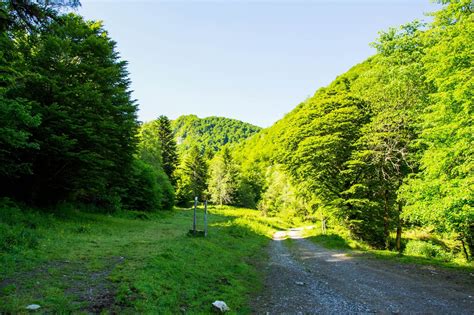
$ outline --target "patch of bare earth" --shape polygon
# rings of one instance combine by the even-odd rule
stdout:
[[[84,263],[65,261],[53,261],[42,265],[30,271],[18,273],[11,277],[0,281],[0,290],[8,286],[13,286],[15,289],[15,294],[31,294],[32,298],[39,299],[45,298],[41,294],[45,291],[44,287],[53,284],[56,286],[64,289],[65,294],[71,298],[72,304],[78,305],[80,311],[97,314],[107,310],[116,310],[118,307],[115,302],[115,284],[108,279],[109,276],[116,266],[124,261],[125,257],[113,257],[107,259],[104,263],[104,268],[98,271],[90,271],[86,268]]]
[[[116,266],[124,261],[124,257],[109,258],[104,269],[94,272],[85,272],[78,271],[72,276],[76,277],[79,275],[83,276],[77,280],[73,279],[69,280],[70,287],[65,291],[70,295],[78,298],[80,302],[86,302],[87,304],[86,310],[92,313],[100,313],[104,310],[111,310],[115,305],[115,288],[112,282],[108,280],[110,274]]]

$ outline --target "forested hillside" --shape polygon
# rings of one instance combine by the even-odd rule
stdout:
[[[237,143],[257,133],[262,128],[234,119],[219,117],[213,117],[199,118],[194,115],[183,115],[172,122],[172,128],[181,151],[186,150],[196,145],[204,152],[214,153],[228,143]]]
[[[328,86],[317,91],[314,96],[299,105],[283,119],[232,150],[239,169],[239,182],[246,182],[247,199],[268,215],[284,215],[290,219],[301,218],[327,221],[331,225],[341,225],[349,230],[352,237],[366,241],[376,247],[403,249],[402,232],[404,228],[417,228],[442,234],[456,242],[452,250],[467,257],[474,252],[474,227],[473,124],[473,72],[474,32],[471,1],[455,1],[435,14],[434,22],[428,26],[417,21],[381,33],[373,45],[379,53],[339,77]]]

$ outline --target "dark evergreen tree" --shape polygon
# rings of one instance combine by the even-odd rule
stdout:
[[[30,141],[38,145],[39,150],[33,149],[24,154],[22,159],[31,163],[32,175],[2,180],[6,185],[6,192],[26,200],[51,203],[61,200],[79,200],[101,204],[110,204],[110,197],[115,203],[127,178],[136,145],[136,106],[130,97],[128,74],[126,68],[126,62],[120,60],[115,49],[115,43],[109,38],[99,22],[86,22],[77,15],[71,14],[57,17],[50,23],[43,26],[40,31],[25,36],[20,33],[16,34],[15,42],[18,58],[12,59],[10,66],[16,70],[13,82],[5,95],[12,100],[22,99],[31,106],[30,115],[41,117],[41,125],[37,128],[29,128]]]
[[[159,140],[161,144],[161,148],[162,164],[163,169],[168,176],[170,180],[173,184],[176,184],[176,180],[174,178],[174,173],[176,169],[178,161],[177,147],[173,132],[172,132],[170,120],[165,116],[161,115],[154,123],[155,127],[157,130],[157,135]]]
[[[30,0],[5,0],[0,3],[0,31],[8,29],[26,29],[32,33],[42,26],[50,22],[58,15],[58,11],[69,8],[75,8],[81,5],[79,0],[56,0],[52,1]]]

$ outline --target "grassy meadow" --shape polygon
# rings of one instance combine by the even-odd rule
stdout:
[[[234,312],[249,313],[248,302],[251,294],[260,289],[262,275],[257,267],[262,258],[262,248],[268,243],[270,235],[277,229],[288,227],[277,219],[265,219],[255,210],[224,208],[219,209],[209,208],[209,234],[207,238],[188,237],[187,233],[192,225],[192,210],[181,209],[167,212],[146,213],[142,212],[125,212],[112,215],[92,213],[69,206],[62,206],[47,215],[30,210],[24,211],[12,206],[2,208],[0,225],[2,241],[0,257],[0,312],[13,313],[26,313],[26,305],[39,304],[42,312],[55,313],[81,312],[176,313],[206,313],[211,311],[211,303],[216,300],[224,300]],[[198,219],[198,228],[202,229],[203,215],[201,209]]]

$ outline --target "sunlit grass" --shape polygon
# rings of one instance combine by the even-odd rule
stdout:
[[[261,211],[250,209],[229,207],[229,206],[212,206],[208,209],[210,213],[231,217],[235,217],[234,224],[250,230],[255,233],[271,238],[276,231],[288,229],[292,227],[280,217],[272,217],[264,216]]]

